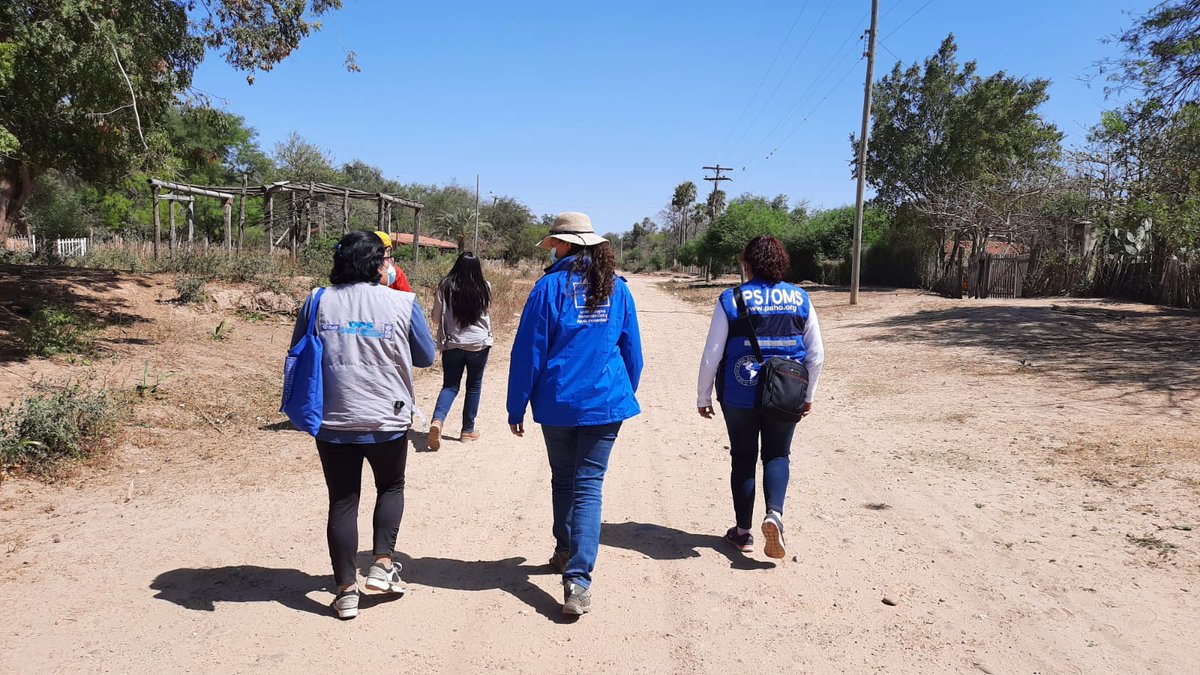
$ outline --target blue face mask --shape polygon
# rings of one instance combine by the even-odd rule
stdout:
[[[549,254],[549,260],[550,264],[554,264],[558,261],[557,248],[551,248]]]
[[[394,265],[388,265],[387,276],[387,286],[391,287],[390,286],[394,284],[397,278],[397,273]]]

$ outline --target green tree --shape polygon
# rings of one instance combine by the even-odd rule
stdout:
[[[725,211],[727,200],[727,195],[725,191],[717,189],[710,192],[706,200],[706,206],[709,216],[710,222],[714,221]]]
[[[475,233],[476,215],[474,207],[466,207],[461,206],[439,213],[436,220],[438,226],[436,232],[445,236],[451,241],[455,242],[460,253],[468,247],[467,242],[473,242]],[[482,214],[480,214],[479,223],[479,235],[486,243],[492,226],[482,219]]]
[[[0,4],[0,151],[0,241],[4,240],[35,187],[39,176],[54,168],[93,183],[112,184],[139,167],[156,166],[169,152],[165,123],[179,92],[188,91],[194,71],[209,49],[218,51],[234,67],[251,74],[282,61],[316,25],[314,18],[340,6],[340,0],[285,0],[269,3],[249,3],[242,0],[211,0],[204,11],[190,11],[194,3],[183,0],[11,0]]]
[[[872,107],[873,119],[866,163],[867,181],[876,191],[876,202],[894,210],[928,198],[930,192],[943,190],[950,184],[993,176],[1006,177],[1051,165],[1059,155],[1062,134],[1036,111],[1047,99],[1048,80],[1013,78],[1002,71],[985,78],[976,75],[976,62],[970,61],[960,67],[956,59],[957,47],[951,34],[942,43],[936,53],[919,65],[903,69],[900,62],[876,84]],[[858,140],[851,136],[852,151],[857,148]],[[853,168],[857,176],[856,151]]]
[[[676,186],[670,204],[670,208],[676,217],[675,250],[682,246],[686,241],[688,229],[688,211],[696,198],[696,185],[690,181],[685,181]],[[673,262],[676,258],[674,250],[672,254]]]
[[[820,211],[798,223],[794,221],[785,238],[785,242],[791,259],[792,275],[798,278],[814,280],[823,283],[841,283],[848,280],[855,210],[852,205]],[[864,211],[863,228],[863,246],[868,249],[879,241],[887,227],[888,219],[884,209],[871,206]]]
[[[938,232],[941,242],[954,242],[949,255],[944,245],[937,248],[945,279],[962,260],[965,251],[957,242],[971,240],[973,252],[996,231],[1016,238],[1037,211],[1037,199],[1048,191],[1056,173],[1062,134],[1037,112],[1047,98],[1048,80],[1013,78],[1002,71],[986,77],[977,76],[975,61],[958,66],[956,45],[951,34],[921,66],[914,64],[905,70],[899,62],[878,84],[872,105],[873,121],[865,169],[867,181],[876,191],[875,203],[885,207],[893,218],[915,217]],[[851,163],[857,176],[857,158]],[[852,136],[852,150],[859,142]]]
[[[498,197],[490,204],[485,205],[480,216],[490,224],[493,235],[492,239],[506,262],[515,263],[523,259],[534,259],[543,253],[535,246],[549,230],[549,224],[544,217],[541,223],[536,223],[534,215],[526,205],[511,197]],[[550,223],[554,216],[549,216]]]
[[[274,149],[274,158],[279,179],[303,183],[312,182],[321,182],[330,183],[337,180],[338,174],[334,167],[334,159],[331,153],[304,139],[293,131],[286,139],[277,143]]]
[[[786,236],[790,223],[787,211],[771,207],[770,201],[760,198],[754,199],[736,200],[704,233],[695,252],[698,261],[703,261],[714,271],[728,269],[735,264],[738,256],[749,241],[756,236],[767,234],[782,238]]]
[[[1200,0],[1170,0],[1155,4],[1151,9],[1137,19],[1132,27],[1117,36],[1117,42],[1124,48],[1125,54],[1102,65],[1102,70],[1119,89],[1132,86],[1138,88],[1146,98],[1156,100],[1168,108],[1174,108],[1200,98]]]

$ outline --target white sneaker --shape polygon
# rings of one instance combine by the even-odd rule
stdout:
[[[333,606],[337,613],[339,618],[345,620],[352,619],[358,616],[359,602],[359,593],[357,587],[344,591],[339,591],[333,603]]]
[[[786,548],[784,539],[782,519],[780,515],[773,511],[769,511],[762,523],[762,531],[765,541],[764,552],[769,558],[782,559],[786,557]]]
[[[399,573],[401,565],[393,561],[390,568],[385,568],[378,564],[373,564],[369,569],[365,584],[367,588],[374,591],[404,594],[406,590],[400,577]]]

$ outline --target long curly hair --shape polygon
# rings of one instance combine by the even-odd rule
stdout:
[[[611,244],[606,241],[592,246],[572,245],[571,254],[576,255],[571,272],[582,274],[589,285],[589,294],[586,301],[587,311],[594,311],[610,297],[613,291],[616,272],[616,263]]]

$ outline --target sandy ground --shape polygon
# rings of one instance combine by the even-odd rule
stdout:
[[[330,574],[324,535],[325,490],[311,440],[279,423],[276,379],[290,326],[282,319],[240,323],[223,344],[204,339],[219,315],[131,297],[168,297],[162,281],[124,278],[104,290],[118,304],[143,306],[137,323],[115,329],[105,379],[124,385],[143,371],[170,373],[157,398],[140,404],[114,456],[54,485],[12,479],[0,485],[0,672],[231,672],[288,670],[734,672],[750,668],[794,672],[1186,672],[1200,663],[1200,542],[1191,527],[1200,527],[1200,317],[1139,306],[1074,300],[950,301],[909,292],[868,292],[859,307],[848,307],[844,292],[816,291],[829,357],[815,409],[796,435],[787,508],[789,556],[779,563],[725,549],[718,538],[731,523],[726,440],[721,422],[701,420],[694,410],[694,380],[710,308],[676,297],[653,278],[633,278],[647,365],[639,398],[645,411],[622,429],[605,487],[604,524],[592,613],[571,624],[560,617],[561,586],[544,564],[551,551],[549,473],[538,429],[518,440],[507,433],[503,409],[508,340],[498,346],[486,377],[479,443],[457,444],[457,405],[440,452],[426,452],[419,435],[409,459],[407,505],[398,545],[410,591],[404,598],[366,597],[359,619],[341,623],[331,614]],[[37,365],[5,360],[0,377],[8,395]],[[440,385],[436,370],[417,380],[427,411]],[[370,494],[361,510],[361,541],[368,543]]]

